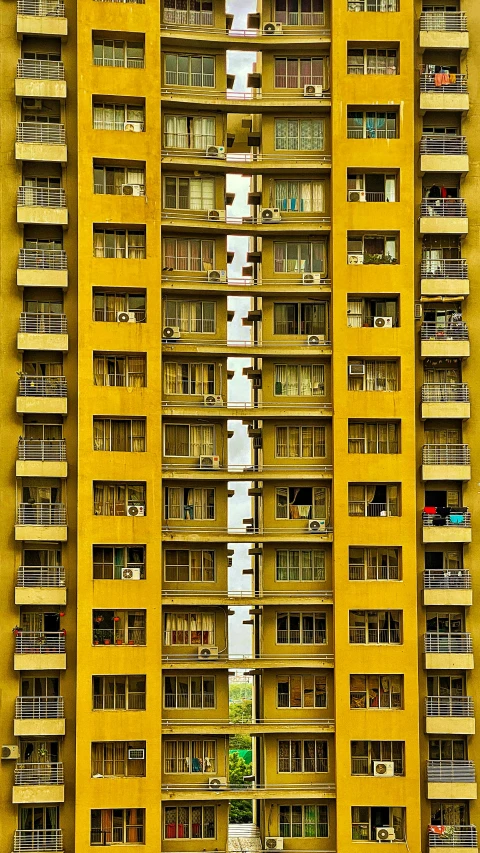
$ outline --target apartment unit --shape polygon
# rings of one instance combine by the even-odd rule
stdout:
[[[474,514],[478,501],[475,462],[476,293],[472,285],[480,212],[474,165],[480,159],[477,108],[480,12],[473,0],[262,0],[243,23],[219,0],[80,0],[3,0],[2,109],[1,283],[3,303],[1,339],[2,508],[1,815],[0,853],[68,853],[112,844],[165,853],[243,849],[346,853],[388,842],[405,851],[478,853],[474,673],[475,627]],[[229,776],[231,737],[252,737],[253,774],[234,784]],[[252,711],[233,719],[229,705],[229,680],[252,679]],[[228,809],[239,799],[252,802],[253,826],[231,825]],[[256,57],[243,92],[234,76],[239,57],[253,50]],[[243,215],[233,212],[232,174],[249,184]],[[243,607],[244,652],[233,651],[231,617]],[[245,519],[233,523],[246,488]]]

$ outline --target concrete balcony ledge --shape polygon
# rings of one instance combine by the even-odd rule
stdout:
[[[20,98],[65,99],[67,94],[67,87],[63,62],[59,61],[28,59],[18,59],[15,83],[15,97]]]
[[[469,37],[467,17],[464,11],[425,11],[420,14],[419,25],[419,44],[421,49],[446,50],[466,50],[469,46]]]
[[[427,633],[424,637],[424,669],[446,669],[450,670],[473,669],[474,665],[473,647],[471,634],[466,633],[448,634]]]
[[[442,445],[425,445],[422,450],[422,478],[424,481],[429,480],[459,480],[466,481],[471,479],[470,449],[468,445],[453,445],[446,444]]]
[[[432,799],[477,799],[477,786],[475,778],[475,765],[473,761],[465,760],[428,760],[426,769],[427,781],[427,798]]]
[[[55,36],[65,39],[68,32],[68,23],[65,14],[65,7],[62,0],[17,0],[17,34],[22,35]]]
[[[420,170],[423,174],[429,172],[442,173],[440,172],[467,174],[469,170],[469,158],[467,154],[458,154],[454,155],[444,154],[421,153],[420,158]]]
[[[64,785],[24,785],[20,786],[14,785],[12,793],[12,804],[28,804],[37,803],[41,804],[56,803],[63,803],[65,799],[64,790]]]
[[[425,700],[425,725],[426,733],[435,734],[460,734],[473,735],[475,731],[474,703],[472,698],[467,696],[428,696]]]
[[[424,606],[471,606],[473,602],[472,583],[471,575],[469,571],[461,570],[456,571],[440,570],[428,570],[424,572],[424,581],[423,596]]]

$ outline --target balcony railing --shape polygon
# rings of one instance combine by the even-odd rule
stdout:
[[[63,208],[67,207],[65,189],[60,187],[56,188],[51,188],[20,186],[17,193],[17,206],[29,206],[53,208]]]
[[[429,827],[428,840],[428,844],[429,848],[445,847],[456,848],[465,848],[469,847],[476,848],[478,845],[476,826],[470,825],[465,826],[459,825],[445,825],[443,826]]]
[[[24,78],[40,80],[65,80],[65,71],[63,62],[59,61],[28,59],[19,59],[17,63],[17,78]]]
[[[429,444],[422,447],[422,463],[425,465],[470,465],[470,449],[468,445],[464,444]]]
[[[466,570],[440,570],[426,570],[423,575],[424,585],[424,589],[431,589],[435,590],[444,589],[472,589],[472,577],[470,572]]]
[[[435,278],[446,279],[468,279],[468,265],[466,259],[459,258],[454,260],[426,259],[422,260],[421,265],[421,279]]]
[[[193,693],[189,696],[181,694],[176,695],[165,693],[165,707],[172,709],[213,709],[215,706],[215,693],[205,693],[201,694]]]
[[[17,518],[17,523],[21,525],[30,525],[47,526],[66,525],[66,505],[59,503],[22,503],[18,505]]]
[[[65,6],[63,0],[17,0],[17,14],[22,16],[49,17],[61,18],[65,17]]]
[[[134,840],[135,844],[144,844],[144,829],[143,825],[129,823],[126,831],[122,825],[118,827],[114,826],[109,830],[93,829],[90,830],[90,845],[95,846],[109,846],[113,844],[122,844]]]
[[[456,11],[452,12],[438,11],[422,12],[420,16],[419,27],[421,31],[461,32],[467,31],[467,18],[465,12]]]
[[[103,694],[93,696],[93,710],[145,710],[146,706],[146,694],[143,692],[135,692],[129,691],[128,696],[118,693],[114,696]]]
[[[470,402],[469,391],[469,386],[465,383],[424,383],[422,386],[422,403],[435,402]]]
[[[66,141],[65,130],[65,126],[58,123],[22,122],[17,125],[16,136],[16,141],[24,143],[61,144],[65,145]]]
[[[15,704],[15,719],[64,719],[64,701],[63,697],[50,696],[50,697],[43,696],[41,697],[17,697]]]
[[[323,630],[305,630],[301,632],[294,630],[289,631],[285,630],[277,630],[277,643],[282,644],[326,644],[326,632]]]
[[[463,74],[458,74],[422,72],[420,75],[420,93],[464,94],[468,92],[467,79],[467,75]]]
[[[461,319],[452,319],[444,323],[439,323],[432,321],[423,322],[421,326],[421,341],[431,340],[440,341],[448,341],[469,340],[467,324]]]
[[[399,10],[399,0],[348,0],[347,8],[349,11],[388,12],[395,12]]]
[[[398,510],[395,502],[391,501],[388,505],[385,503],[378,503],[362,501],[348,501],[348,512],[349,516],[373,517],[398,516]]]
[[[20,438],[18,444],[18,459],[22,461],[66,461],[66,444],[65,439],[52,440],[26,439]]]
[[[18,269],[44,270],[67,270],[67,255],[64,250],[56,249],[20,249],[18,260]]]
[[[454,217],[458,218],[467,216],[466,203],[464,199],[460,198],[424,198],[421,203],[420,210],[421,217]]]
[[[42,334],[67,334],[67,319],[65,314],[55,313],[47,313],[23,312],[20,316],[20,323],[19,330],[21,333]]]
[[[463,155],[467,154],[467,141],[466,137],[447,134],[436,134],[432,135],[423,135],[420,144],[420,154],[437,155]]]
[[[67,397],[67,388],[66,377],[62,376],[41,377],[37,376],[26,376],[19,379],[19,396],[28,397]]]
[[[475,782],[475,765],[473,761],[465,760],[427,760],[427,779],[429,782],[462,783],[468,783]]]
[[[431,717],[474,717],[474,703],[472,697],[464,696],[429,696],[425,698],[426,708],[426,716]]]
[[[423,512],[422,517],[423,527],[450,527],[471,528],[471,513],[463,508],[449,508],[448,514],[438,513]]]
[[[323,27],[325,24],[325,16],[324,12],[308,12],[276,11],[274,19],[277,22],[281,23],[285,26],[300,27]]]
[[[396,628],[372,629],[361,627],[350,627],[349,632],[349,642],[353,644],[401,644],[400,630]]]
[[[36,853],[46,851],[50,853],[60,853],[64,850],[63,839],[63,834],[61,829],[36,829],[32,830],[16,830],[14,836],[14,853]]]
[[[192,26],[211,27],[214,23],[214,18],[213,11],[209,10],[203,11],[198,10],[176,9],[164,9],[163,14],[163,23],[175,26]]]
[[[424,636],[424,649],[425,653],[442,654],[469,654],[473,653],[473,646],[471,634],[467,633],[447,634],[449,633],[426,633]]]
[[[17,575],[16,586],[24,588],[64,588],[66,584],[65,568],[62,566],[45,566],[41,567],[35,566],[20,566],[17,570]]]
[[[65,632],[61,631],[53,632],[38,631],[32,632],[19,629],[15,629],[15,654],[64,654],[66,650],[65,639]]]
[[[14,774],[14,785],[64,785],[64,778],[63,763],[55,762],[35,763],[25,762],[16,764]]]

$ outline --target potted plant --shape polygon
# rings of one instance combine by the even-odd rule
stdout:
[[[97,632],[94,632],[93,635],[93,644],[95,645],[99,645],[100,640],[99,636]]]

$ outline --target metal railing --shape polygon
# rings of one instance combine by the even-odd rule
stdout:
[[[426,653],[443,654],[469,654],[473,653],[473,645],[471,633],[458,633],[454,634],[442,633],[426,633],[424,636],[424,650]]]
[[[430,827],[428,834],[428,844],[429,848],[447,847],[454,848],[464,848],[469,847],[476,848],[478,845],[476,826],[470,825],[463,826],[461,825],[444,825],[439,833]]]
[[[144,122],[135,120],[129,121],[125,119],[116,121],[105,118],[101,119],[99,118],[95,118],[93,124],[94,129],[108,130],[121,131],[125,131],[129,130],[129,125],[139,126],[141,131],[144,131]],[[108,0],[112,2],[127,2],[127,0]],[[137,2],[137,0],[132,0],[132,2]],[[103,0],[103,2],[107,2],[107,0]]]
[[[128,55],[120,58],[94,57],[94,66],[129,68],[144,68],[144,58],[135,58]]]
[[[351,774],[353,775],[374,776],[373,760],[365,755],[361,757],[351,757]],[[394,767],[394,775],[403,775],[404,771],[403,763],[403,759],[393,759]]]
[[[424,259],[421,263],[421,279],[437,278],[444,279],[468,279],[468,265],[466,259],[458,258],[460,259],[450,260]]]
[[[469,511],[465,511],[462,507],[455,511],[455,508],[450,508],[451,515],[444,515],[440,513],[432,513],[422,512],[422,517],[423,527],[450,527],[471,528],[471,515]]]
[[[64,588],[66,585],[65,567],[61,566],[45,566],[41,567],[35,566],[18,566],[17,573],[16,586],[20,587],[59,588]]]
[[[63,0],[17,0],[17,15],[22,15],[40,17],[51,17],[60,18],[65,17],[65,8]]]
[[[170,86],[161,88],[161,95],[170,96],[173,100],[177,97],[184,98],[195,101],[200,97],[208,95],[209,98],[216,100],[247,102],[254,100],[274,100],[278,101],[288,99],[305,101],[303,89],[292,93],[288,90],[263,91],[262,89],[253,89],[243,92],[229,89],[225,90],[218,90],[210,87],[204,82],[204,86],[198,87],[188,82],[184,84],[177,82],[168,85]],[[314,101],[325,100],[330,100],[331,96],[330,91],[324,89],[321,96],[316,96]]]
[[[65,80],[65,71],[63,62],[59,61],[28,59],[19,59],[17,63],[17,78],[24,78],[40,80]]]
[[[304,645],[321,644],[326,644],[326,631],[321,629],[313,630],[306,629],[302,631],[298,630],[279,630],[277,632],[277,644],[300,644]]]
[[[323,27],[325,24],[325,12],[308,12],[276,11],[275,13],[274,20],[288,27]]]
[[[369,517],[373,517],[398,516],[398,509],[394,501],[390,501],[389,504],[383,503],[375,503],[362,500],[363,501],[348,501],[348,512],[349,516]]]
[[[217,217],[205,209],[202,211],[195,211],[193,208],[187,211],[176,208],[168,209],[162,210],[162,219],[177,219],[181,221],[214,222],[218,224],[235,225],[254,225],[265,226],[272,225],[272,220],[265,217],[260,214],[240,217],[225,216],[225,210],[218,210],[219,216]],[[279,222],[284,222],[296,223],[302,225],[308,225],[314,223],[319,223],[328,224],[331,220],[330,216],[323,214],[303,214],[299,211],[280,211],[280,220],[274,220],[274,227],[278,226]]]
[[[32,830],[16,830],[14,834],[14,853],[37,853],[37,851],[49,851],[49,853],[60,853],[64,849],[62,829],[34,829]]]
[[[18,265],[18,269],[45,270],[67,270],[67,255],[64,250],[56,249],[28,249],[24,248],[19,250]]]
[[[468,445],[464,444],[429,444],[422,447],[422,464],[427,465],[470,465],[470,449]]]
[[[348,0],[347,5],[348,11],[387,12],[394,12],[399,11],[399,0]]]
[[[465,200],[461,198],[427,198],[422,199],[420,210],[420,217],[466,217],[467,213]]]
[[[470,571],[461,569],[457,570],[447,570],[439,569],[437,570],[425,570],[423,574],[424,589],[472,589],[472,577]]]
[[[467,154],[467,137],[447,134],[434,134],[432,135],[423,135],[420,144],[420,154],[441,155],[463,155]]]
[[[48,696],[33,697],[17,697],[15,703],[15,719],[64,719],[64,697]]]
[[[66,461],[66,439],[46,440],[20,438],[18,444],[18,459],[24,461]]]
[[[421,341],[433,340],[446,342],[449,341],[469,340],[468,328],[465,322],[461,319],[453,319],[453,318],[444,323],[440,323],[433,321],[424,321],[421,326]]]
[[[421,72],[420,77],[420,93],[443,93],[455,94],[468,92],[467,80],[468,81],[467,75],[463,74],[448,74],[425,72]]]
[[[465,383],[425,383],[422,385],[421,396],[422,402],[470,402],[469,391],[469,386]]]
[[[62,376],[53,376],[49,377],[39,376],[26,376],[19,379],[19,396],[28,397],[67,397],[67,388],[66,377]]]
[[[63,763],[57,762],[34,763],[26,762],[16,764],[14,774],[14,785],[64,785],[64,776]]]
[[[15,629],[15,654],[64,654],[66,650],[65,637],[65,632],[61,631],[47,631],[24,631],[20,629]]]
[[[65,314],[57,313],[49,313],[21,312],[19,330],[22,333],[45,334],[67,334],[67,318]]]
[[[368,629],[365,627],[350,627],[349,632],[349,642],[353,644],[401,644],[401,638],[399,629],[394,628],[378,629]]]
[[[465,760],[427,760],[427,780],[430,782],[444,782],[449,783],[453,782],[468,783],[475,782],[475,765],[473,761]]]
[[[397,65],[379,65],[381,64],[367,65],[363,64],[359,65],[355,64],[347,65],[347,73],[360,76],[365,75],[397,75]]]
[[[96,246],[94,249],[94,257],[99,258],[126,259],[146,259],[146,248],[138,246],[119,246],[115,247],[103,246]]]
[[[107,185],[103,183],[101,184],[94,184],[94,194],[118,195],[120,196],[127,195],[123,192],[122,185]],[[145,194],[145,184],[136,184],[139,188],[139,194],[144,197]],[[134,194],[132,192],[131,196],[132,198]]]
[[[229,718],[217,718],[216,716],[214,721],[209,721],[212,725],[216,725],[220,726],[227,725],[234,727],[240,725],[286,725],[295,727],[298,726],[304,727],[306,722],[305,716],[301,719],[287,718],[283,716],[275,718],[252,718],[252,714],[247,712],[238,720],[233,720]],[[172,725],[205,725],[205,718],[195,718],[189,715],[184,717],[166,718],[162,718],[162,725],[164,728]],[[308,724],[318,725],[333,728],[335,723],[334,719],[321,717],[313,718],[308,717]]]
[[[474,717],[474,703],[472,697],[464,696],[429,696],[425,697],[426,716],[431,717]]]
[[[463,32],[467,30],[467,18],[465,12],[426,11],[421,13],[419,23],[419,27],[421,31]]]
[[[121,644],[125,643],[131,645],[141,646],[145,645],[146,630],[143,626],[133,627],[128,627],[105,629],[94,628],[93,633],[93,642],[97,641],[100,644]]]
[[[20,503],[17,512],[17,524],[24,525],[52,526],[61,525],[66,525],[66,505],[59,503]]]
[[[37,187],[19,186],[17,193],[17,206],[35,206],[51,208],[67,208],[66,196],[64,188],[49,188]]]
[[[165,693],[165,707],[172,709],[213,709],[215,706],[215,693],[191,693],[190,696],[181,694],[176,695]]]
[[[213,11],[209,10],[203,11],[199,10],[167,9],[163,9],[163,23],[166,24],[179,26],[210,27],[214,25],[214,18]]]
[[[21,122],[17,125],[16,134],[16,142],[26,143],[60,144],[65,145],[66,141],[65,126],[59,123],[27,122]]]
[[[128,694],[122,694],[118,693],[114,696],[103,694],[93,696],[93,710],[145,710],[146,706],[146,694],[142,692],[135,693],[129,690]]]
[[[349,564],[349,580],[400,580],[399,565],[392,565],[384,566],[379,563],[370,564]]]
[[[133,824],[129,823],[127,827],[121,826],[113,826],[110,830],[90,829],[90,845],[95,846],[109,846],[113,844],[123,844],[127,843],[144,844],[144,828],[142,824]]]

